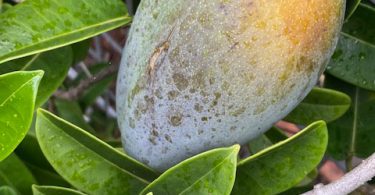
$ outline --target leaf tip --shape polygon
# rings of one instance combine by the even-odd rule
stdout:
[[[237,154],[240,150],[241,146],[238,144],[236,144],[232,146],[232,148]]]

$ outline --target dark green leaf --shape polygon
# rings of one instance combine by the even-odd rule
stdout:
[[[71,185],[59,175],[54,171],[52,171],[35,166],[31,164],[29,164],[25,162],[25,164],[32,173],[38,184],[43,185],[50,185],[66,187],[70,187]]]
[[[0,74],[8,73],[8,72],[20,70],[28,71],[35,70],[44,70],[44,75],[40,83],[36,103],[36,107],[41,106],[53,93],[61,84],[64,80],[72,63],[73,56],[72,51],[70,47],[63,47],[65,48],[58,49],[43,53],[37,54],[33,56],[23,58],[7,62],[1,65],[0,66]]]
[[[328,135],[326,126],[324,122],[320,121],[312,124],[294,136],[284,141],[278,143],[250,157],[239,162],[237,172],[236,182],[233,189],[233,194],[250,194],[254,195],[261,194],[276,194],[284,191],[299,183],[304,177],[316,167],[324,155],[328,140]]]
[[[116,76],[112,75],[94,84],[88,88],[80,99],[80,101],[83,105],[84,108],[91,105],[93,103],[94,103],[98,96],[102,95],[106,90],[108,90],[109,85],[115,80]],[[109,66],[111,66],[107,63],[101,63],[93,66],[89,68],[89,69],[92,74],[96,74],[103,70]],[[85,75],[81,74],[77,77],[77,82],[82,81],[80,80],[85,79]]]
[[[17,148],[15,152],[26,165],[33,174],[38,183],[42,185],[55,185],[67,187],[70,186],[62,177],[58,175],[44,156],[41,150],[38,142],[33,132],[29,130],[29,132],[21,143]]]
[[[91,194],[134,194],[138,193],[148,184],[148,180],[152,180],[156,177],[156,173],[136,161],[113,148],[81,129],[43,110],[38,110],[36,126],[36,134],[42,150],[48,160],[58,173],[70,183],[78,189]]]
[[[18,195],[16,191],[12,188],[9,186],[1,186],[0,189],[0,194],[3,195]]]
[[[33,165],[36,166],[43,168],[47,170],[53,171],[52,167],[44,156],[42,152],[35,136],[33,133],[28,133],[25,137],[24,139],[14,152],[23,160],[23,161]]]
[[[90,126],[91,126],[96,130],[95,135],[99,137],[107,142],[113,140],[118,140],[120,135],[119,136],[119,131],[117,123],[117,120],[111,117],[108,117],[106,113],[99,109],[95,107],[94,107],[90,116],[91,118],[90,122]],[[116,147],[122,147],[122,142],[121,145],[117,145]]]
[[[375,130],[375,92],[368,91],[346,83],[332,77],[327,77],[326,82],[326,87],[344,92],[351,96],[352,100],[352,105],[349,111],[340,119],[332,123],[328,124],[330,140],[328,148],[328,151],[335,159],[342,160],[355,156],[364,158],[375,152]]]
[[[85,195],[84,193],[71,189],[54,186],[42,186],[32,185],[33,195]]]
[[[232,188],[234,184],[238,151],[239,153],[240,146],[236,145],[228,148],[215,149],[198,155],[188,159],[175,166],[168,170],[143,190],[141,194],[146,194],[151,192],[155,195],[192,194],[230,194]]]
[[[265,134],[270,141],[275,144],[288,138],[284,132],[280,129],[276,127],[272,127],[272,128],[265,133]]]
[[[23,163],[16,155],[12,154],[0,163],[0,185],[7,185],[13,188],[18,192],[22,194],[31,194],[31,185],[36,183],[35,179],[31,173]]]
[[[279,195],[299,195],[309,191],[313,189],[313,187],[311,186],[304,186],[300,187],[294,187],[288,190],[278,194]]]
[[[35,101],[39,83],[43,75],[43,71],[38,71],[26,72],[22,71],[20,72],[16,72],[3,75],[0,75],[0,151],[0,161],[7,157],[17,146],[25,136],[32,122]]]
[[[363,88],[375,91],[375,46],[372,46],[364,42],[357,40],[356,38],[346,34],[342,33],[336,50],[334,54],[330,63],[327,68],[327,72],[334,76],[352,84]]]
[[[72,46],[74,57],[73,63],[75,64],[79,62],[84,60],[87,57],[91,43],[92,40],[90,39],[89,39],[73,44]]]
[[[129,8],[129,12],[133,15],[134,15],[140,2],[140,0],[126,0],[126,3]]]
[[[47,0],[33,0],[31,1],[26,1],[12,8],[0,15],[0,63],[14,59],[38,53],[74,43],[78,42],[123,25],[129,23],[131,19],[128,15],[126,8],[121,0],[87,0],[83,1],[69,0]]]
[[[375,46],[375,35],[374,37],[375,31],[375,8],[363,3],[361,3],[348,22],[344,24],[343,28],[343,32],[356,38],[357,39],[372,45]]]
[[[318,88],[314,88],[298,107],[289,114],[285,119],[287,121],[294,122],[292,123],[302,124],[306,125],[318,120],[323,120],[327,122],[333,121],[341,117],[348,110],[350,106],[351,100],[349,96],[343,93],[336,91],[328,89]]]
[[[263,134],[254,139],[249,142],[249,150],[251,154],[254,154],[264,149],[273,145],[272,141],[265,135]]]
[[[349,20],[350,18],[353,14],[359,5],[361,1],[362,0],[347,0],[346,11],[346,17],[345,15],[346,20]]]
[[[85,120],[84,121],[83,113],[79,105],[76,101],[72,101],[59,99],[55,99],[55,103],[57,111],[60,117],[75,125],[90,132],[94,132],[93,128],[89,125],[87,124]]]

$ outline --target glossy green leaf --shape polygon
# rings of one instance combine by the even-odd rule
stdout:
[[[260,136],[256,139],[251,141],[249,144],[249,148],[251,153],[253,154],[267,148],[272,146],[272,145],[284,140],[288,138],[280,129],[276,127],[272,127],[271,129],[267,131],[264,135]],[[280,194],[285,194],[289,195],[294,194],[299,194],[308,191],[307,189],[312,189],[315,180],[318,175],[318,173],[317,169],[315,169],[307,175],[301,182],[292,188]]]
[[[44,110],[38,110],[36,126],[36,134],[42,150],[48,160],[57,172],[77,189],[90,194],[134,194],[138,193],[148,184],[148,180],[153,180],[157,175],[153,171],[136,161],[120,152],[83,130],[59,118]]]
[[[237,156],[240,148],[239,144],[228,148],[221,148],[202,153],[194,157],[190,158],[171,168],[164,173],[157,179],[144,189],[141,194],[146,194],[151,192],[155,195],[180,194],[197,194],[195,195],[204,194],[230,194],[235,178],[237,160]]]
[[[367,89],[375,91],[375,45],[373,46],[359,40],[349,35],[342,33],[336,50],[334,54],[330,63],[327,68],[327,72],[334,76],[354,85]]]
[[[346,20],[349,20],[350,18],[356,10],[358,7],[361,1],[362,0],[347,0],[346,11],[346,17],[345,15]]]
[[[62,83],[64,80],[72,63],[73,57],[71,47],[64,47],[62,48],[43,53],[37,54],[33,56],[23,58],[7,62],[1,65],[0,66],[0,74],[8,73],[8,72],[20,70],[28,71],[35,70],[44,70],[44,75],[42,80],[41,80],[36,101],[36,107],[41,106],[55,91]]]
[[[297,184],[310,172],[318,165],[324,155],[328,140],[328,135],[326,126],[324,122],[320,121],[312,124],[294,136],[276,144],[248,158],[243,160],[238,163],[236,181],[233,190],[233,194],[253,194],[251,195],[276,194],[282,192],[292,187]]]
[[[32,187],[33,195],[86,195],[83,193],[72,189],[59,187],[55,186],[41,186],[33,185]]]
[[[16,148],[15,152],[19,157],[25,164],[33,174],[38,184],[43,185],[56,185],[66,187],[70,186],[62,177],[58,175],[50,164],[44,156],[41,150],[38,142],[34,133],[30,131],[29,132],[18,147]]]
[[[297,108],[290,113],[284,120],[298,124],[302,124],[306,125],[318,120],[323,120],[327,122],[333,121],[341,117],[348,110],[350,106],[351,100],[349,96],[343,93],[336,91],[328,89],[320,88],[314,88],[303,101],[299,104]]]
[[[375,31],[375,7],[362,3],[358,6],[358,8],[357,9],[351,17],[349,21],[344,24],[343,29],[342,31],[346,34],[350,35],[361,41],[372,45],[375,46],[375,35],[374,37]]]
[[[26,1],[12,8],[0,15],[0,63],[14,59],[38,53],[74,43],[92,37],[101,33],[129,23],[131,20],[127,13],[127,9],[121,0],[85,0],[81,1],[71,0],[47,0],[33,0],[31,1]]]
[[[13,188],[18,192],[22,194],[31,194],[31,185],[36,183],[35,179],[31,173],[23,163],[16,155],[12,154],[0,163],[0,186],[5,185],[9,186]]]
[[[375,100],[375,92],[368,91],[349,84],[332,77],[326,77],[326,87],[344,92],[351,96],[352,100],[352,105],[349,111],[340,119],[332,123],[328,124],[330,140],[328,148],[328,151],[335,159],[342,160],[355,156],[365,158],[375,152]]]
[[[84,119],[82,110],[81,110],[80,106],[76,101],[72,101],[59,99],[55,99],[55,105],[58,113],[60,117],[77,126],[90,132],[94,132],[93,128],[89,125],[87,123]]]
[[[43,75],[43,71],[36,71],[28,72],[23,71],[19,72],[15,72],[3,75],[0,75],[0,151],[0,161],[7,157],[17,146],[25,136],[32,122],[35,101],[39,83]]]
[[[1,186],[0,189],[0,194],[3,195],[18,195],[17,193],[12,187],[8,186]]]

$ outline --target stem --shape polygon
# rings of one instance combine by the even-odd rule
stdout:
[[[358,188],[366,182],[372,179],[375,175],[375,153],[365,160],[357,167],[345,175],[340,179],[330,184],[326,185],[320,184],[314,187],[314,189],[310,191],[303,194],[304,195],[337,195],[348,194]]]
[[[354,112],[353,121],[352,134],[352,138],[348,156],[346,160],[346,167],[348,172],[352,170],[353,169],[353,165],[352,163],[355,152],[356,141],[357,137],[357,127],[358,113],[359,95],[359,89],[360,88],[356,87],[354,103]]]
[[[85,80],[81,81],[77,87],[69,89],[68,91],[58,91],[53,95],[56,97],[61,99],[70,100],[76,100],[80,98],[88,88],[97,83],[111,76],[118,71],[118,65],[112,65],[108,67],[109,68],[103,70],[96,75],[93,76]]]
[[[353,155],[349,154],[346,160],[345,161],[346,168],[347,172],[351,171],[353,168]]]

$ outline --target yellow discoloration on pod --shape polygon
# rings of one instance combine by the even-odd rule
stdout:
[[[328,61],[335,47],[343,19],[345,0],[173,0],[143,0],[135,17],[124,53],[118,80],[117,100],[120,126],[125,149],[130,155],[154,168],[162,171],[190,156],[217,147],[227,146],[237,143],[243,144],[267,130],[273,123],[281,119],[297,105],[313,87]]]

